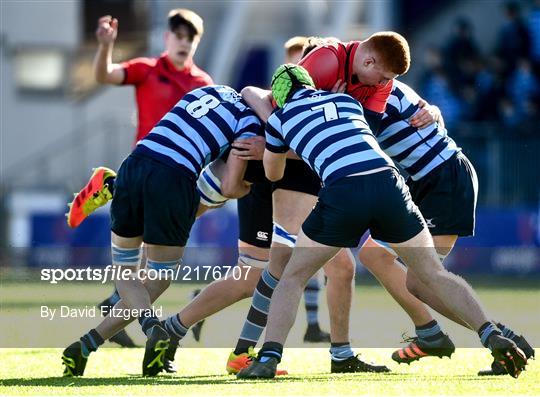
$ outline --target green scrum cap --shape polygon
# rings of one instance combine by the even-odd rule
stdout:
[[[297,89],[305,85],[314,87],[314,82],[306,69],[301,66],[294,64],[285,64],[278,67],[273,76],[271,86],[273,96],[278,106],[283,107],[285,103],[289,98],[290,95]]]

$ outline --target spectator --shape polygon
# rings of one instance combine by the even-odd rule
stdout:
[[[540,84],[537,77],[533,73],[531,63],[527,58],[519,60],[517,68],[510,77],[507,87],[508,96],[512,101],[517,110],[518,115],[524,117],[528,117],[527,111],[530,107],[530,103],[538,94],[540,90]]]
[[[443,70],[439,68],[433,71],[431,76],[424,82],[423,91],[425,99],[430,103],[439,107],[444,117],[445,123],[448,128],[452,128],[461,118],[463,113],[463,104],[460,99],[451,90],[448,77]]]
[[[530,55],[533,62],[536,74],[540,76],[540,0],[535,0],[534,4],[529,16],[528,21],[528,25],[531,42],[531,50]]]
[[[512,73],[516,66],[516,60],[523,58],[528,58],[530,51],[530,39],[529,32],[525,23],[521,17],[521,12],[519,3],[513,1],[505,4],[505,15],[506,21],[501,28],[498,35],[497,46],[497,54],[503,58],[506,62],[505,73],[505,77]]]
[[[458,18],[455,23],[453,33],[444,47],[444,58],[445,62],[444,66],[453,87],[459,87],[465,84],[473,84],[475,79],[475,68],[476,62],[480,55],[478,47],[472,35],[473,29],[470,21],[464,18]]]
[[[157,122],[188,92],[199,87],[212,84],[212,79],[194,64],[193,57],[203,33],[203,21],[201,17],[191,10],[183,9],[174,9],[169,12],[168,19],[168,29],[164,34],[165,51],[159,58],[137,58],[118,64],[112,64],[112,56],[113,46],[117,36],[118,20],[109,16],[105,16],[99,19],[96,34],[99,45],[94,60],[94,71],[96,79],[99,83],[118,85],[135,85],[138,115],[137,141],[147,135]]]

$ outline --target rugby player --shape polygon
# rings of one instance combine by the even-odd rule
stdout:
[[[518,377],[528,360],[512,340],[505,338],[495,324],[489,320],[470,286],[463,280],[444,269],[433,247],[433,241],[421,214],[411,198],[405,183],[388,156],[380,149],[363,115],[362,107],[351,96],[315,90],[313,81],[305,69],[294,65],[282,65],[275,73],[271,83],[273,96],[279,108],[268,120],[266,131],[266,148],[263,161],[267,178],[276,181],[283,177],[286,161],[286,152],[291,149],[317,172],[324,184],[318,203],[302,226],[294,252],[275,291],[270,307],[265,342],[255,361],[249,367],[239,371],[238,378],[273,378],[282,355],[285,340],[294,320],[302,288],[310,277],[327,261],[338,253],[342,247],[355,247],[368,227],[374,238],[390,245],[399,255],[412,272],[454,313],[478,332],[483,345],[489,348],[496,360],[500,361],[511,376]]]
[[[141,244],[145,243],[147,250],[147,269],[176,269],[180,263],[185,245],[198,208],[199,196],[196,191],[196,180],[204,166],[220,157],[235,139],[252,137],[261,131],[261,122],[236,91],[227,86],[211,86],[191,91],[158,123],[146,137],[140,140],[130,156],[124,160],[117,177],[111,208],[112,263],[131,272],[132,278],[115,280],[121,300],[115,305],[115,309],[137,309],[141,314],[138,319],[147,339],[142,375],[154,376],[162,370],[164,354],[169,345],[169,335],[152,311],[151,305],[170,284],[170,279],[140,280],[133,275],[139,268],[142,253]],[[83,374],[88,355],[130,322],[108,315],[97,328],[91,330],[63,352],[64,374],[70,376]],[[246,194],[250,187],[244,184],[242,193]]]
[[[146,136],[154,126],[186,93],[196,88],[213,84],[211,77],[193,63],[193,57],[204,31],[202,18],[193,11],[185,9],[172,9],[168,15],[168,30],[164,34],[165,50],[158,58],[136,58],[117,64],[112,63],[113,46],[118,34],[118,20],[110,16],[105,16],[99,19],[96,34],[99,45],[94,60],[94,72],[96,80],[100,83],[114,85],[134,85],[138,118],[135,143]],[[86,186],[81,191],[73,202],[68,215],[68,226],[77,227],[91,212],[111,199],[115,173],[107,169],[97,169]]]
[[[426,128],[415,128],[407,121],[419,111],[420,96],[404,83],[395,81],[381,124],[380,132],[375,136],[382,150],[409,175],[407,183],[413,200],[426,220],[441,262],[445,260],[459,237],[472,236],[474,231],[478,183],[474,167],[446,131],[442,115],[438,115],[438,122]],[[437,322],[414,295],[443,315],[467,328],[471,327],[448,309],[444,303],[411,272],[406,273],[395,252],[387,244],[369,237],[360,250],[359,257],[364,266],[379,279],[400,305],[408,312],[416,327],[417,336],[412,338],[409,345],[394,352],[391,357],[398,363],[409,363],[431,355],[450,356],[455,349],[451,341],[441,330]],[[511,338],[529,359],[534,356],[534,351],[523,336],[518,336],[507,326],[497,323],[504,336]],[[494,360],[491,371],[480,371],[481,375],[505,374],[504,366]]]
[[[395,79],[390,98],[393,103],[389,111],[385,111],[382,125],[383,131],[379,131],[376,136],[383,149],[403,169],[416,173],[408,179],[415,200],[429,214],[435,243],[442,261],[448,254],[459,236],[472,235],[474,230],[474,216],[477,192],[477,180],[474,168],[451,139],[447,135],[440,110],[421,99],[411,88]],[[450,357],[455,349],[453,343],[441,330],[439,325],[422,303],[405,288],[405,273],[401,264],[393,261],[394,252],[389,248],[383,249],[369,237],[360,253],[360,259],[371,272],[406,311],[415,325],[417,334],[408,346],[395,352],[392,356],[395,361],[408,363],[430,355]],[[428,290],[424,288],[422,300],[453,321],[468,328],[467,324],[457,317]],[[339,41],[334,38],[309,37],[303,50],[303,58],[317,47],[338,45]],[[502,324],[498,323],[505,336],[512,338],[529,358],[534,356],[534,351],[524,338]],[[501,364],[494,360],[491,370],[479,371],[480,375],[500,375],[506,373]],[[406,280],[413,291],[422,287],[412,273]],[[448,168],[453,166],[454,170],[446,182],[441,180],[439,167],[449,173]],[[450,189],[454,194],[453,201],[448,194],[439,193]],[[433,192],[425,188],[434,184],[433,178],[437,182]],[[452,205],[437,205],[439,198],[441,203],[451,201]],[[344,91],[344,87],[335,85],[334,90]],[[439,227],[432,222],[437,217]]]
[[[168,15],[168,30],[164,33],[165,50],[158,58],[136,58],[117,64],[112,63],[113,48],[118,34],[118,20],[108,15],[99,19],[96,36],[99,45],[94,60],[94,74],[98,83],[113,85],[134,85],[138,116],[136,142],[146,136],[153,127],[186,93],[198,87],[213,84],[211,77],[193,63],[193,57],[204,32],[203,20],[199,15],[189,9],[172,9]],[[95,170],[86,186],[75,197],[70,206],[67,218],[68,226],[77,227],[89,214],[112,198],[114,184],[115,172],[105,167],[100,167]],[[136,346],[124,330],[112,337],[111,341],[130,347]],[[117,290],[112,295],[98,305],[104,314],[119,300]]]
[[[252,187],[248,195],[238,200],[238,211],[240,231],[239,252],[244,263],[249,261],[248,257],[263,262],[254,262],[256,271],[251,273],[253,275],[258,272],[260,266],[265,267],[269,257],[269,250],[272,238],[272,192],[271,183],[265,179],[262,167],[258,168],[252,164],[247,170],[258,170],[262,175]],[[321,329],[318,320],[318,303],[320,287],[320,278],[318,273],[308,283],[304,291],[304,299],[308,325],[304,337],[304,342],[330,342],[330,334]],[[304,46],[308,37],[296,36],[286,41],[284,45],[286,63],[296,63],[302,58]],[[264,148],[264,139],[262,143],[260,152],[257,156],[256,144],[253,139],[236,141],[236,148],[243,151],[242,158],[246,160],[262,160],[262,155]],[[231,356],[230,362],[227,366],[228,371],[238,372],[234,369],[237,364],[249,359],[245,354],[245,349],[237,349],[237,356]],[[194,333],[199,334],[203,320],[190,328]],[[253,294],[254,286],[244,285],[237,287],[243,291],[246,286],[249,295]],[[209,186],[208,191],[212,192],[214,190]]]
[[[304,342],[330,342],[330,334],[320,329],[318,318],[318,304],[320,288],[321,272],[318,272],[314,277],[309,280],[304,291],[304,301],[307,318],[308,327],[304,336]],[[285,63],[297,64],[303,56],[303,50],[308,38],[303,36],[295,36],[286,41],[284,45],[285,53]]]
[[[322,88],[341,92],[346,91],[363,104],[367,110],[366,116],[372,128],[376,130],[385,108],[388,97],[392,87],[392,79],[407,72],[410,62],[410,53],[407,41],[396,32],[377,32],[364,41],[353,41],[346,44],[334,38],[330,43],[322,42],[299,62],[313,75],[317,85]],[[277,246],[282,255],[274,255],[272,273],[274,280],[279,277],[290,256],[290,251],[285,249],[286,244],[290,249],[296,240],[296,234],[315,202],[314,198],[320,189],[320,185],[314,185],[321,180],[304,164],[297,160],[288,159],[285,178],[273,186],[281,184],[288,188],[275,190],[273,197],[274,205],[282,205],[283,213],[279,215],[274,214],[274,233],[280,240]],[[365,366],[354,354],[350,346],[348,331],[349,314],[352,296],[352,287],[347,289],[348,299],[344,298],[345,291],[337,291],[334,297],[330,284],[326,293],[330,303],[334,299],[343,299],[339,312],[329,311],[336,317],[336,324],[342,324],[331,339],[332,369],[340,371],[340,363],[346,368],[355,370],[374,369]],[[229,359],[229,363],[234,362],[234,355],[241,353],[235,366],[240,369],[251,361],[246,352],[256,343],[265,326],[268,303],[276,283],[268,283],[261,279],[261,288],[265,293],[255,292],[253,303],[237,346]],[[257,89],[243,89],[242,94],[261,118],[265,121],[272,108],[272,97],[263,90]],[[342,264],[340,271],[354,279],[354,262],[344,250],[331,261],[339,260]],[[305,45],[309,47],[314,44],[309,42]],[[295,175],[290,180],[287,175]]]

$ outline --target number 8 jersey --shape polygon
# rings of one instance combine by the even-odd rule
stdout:
[[[275,110],[268,120],[266,127],[266,149],[275,153],[284,153],[290,148],[314,170],[326,186],[340,178],[356,174],[365,173],[385,167],[394,167],[392,160],[381,150],[366,121],[360,103],[349,95],[309,89],[299,89],[281,109]]]
[[[204,167],[221,156],[228,149],[234,140],[247,138],[262,134],[262,122],[243,100],[241,96],[232,88],[222,85],[199,88],[186,94],[161,120],[150,132],[147,136],[138,142],[134,152],[180,169],[186,171],[196,179]]]

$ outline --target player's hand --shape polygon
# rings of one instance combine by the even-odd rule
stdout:
[[[344,93],[346,90],[346,82],[342,82],[342,80],[340,79],[338,79],[335,84],[331,90],[332,93]]]
[[[265,138],[261,136],[257,136],[249,138],[234,141],[232,145],[231,155],[233,155],[243,160],[262,160],[264,152],[265,146]]]
[[[96,37],[99,43],[99,44],[106,45],[114,43],[117,37],[118,29],[118,20],[109,15],[101,17],[98,21],[98,26],[96,30]]]
[[[409,120],[410,125],[416,128],[422,129],[427,127],[437,121],[437,114],[438,108],[430,105],[421,98],[418,103],[420,110],[413,116]]]

